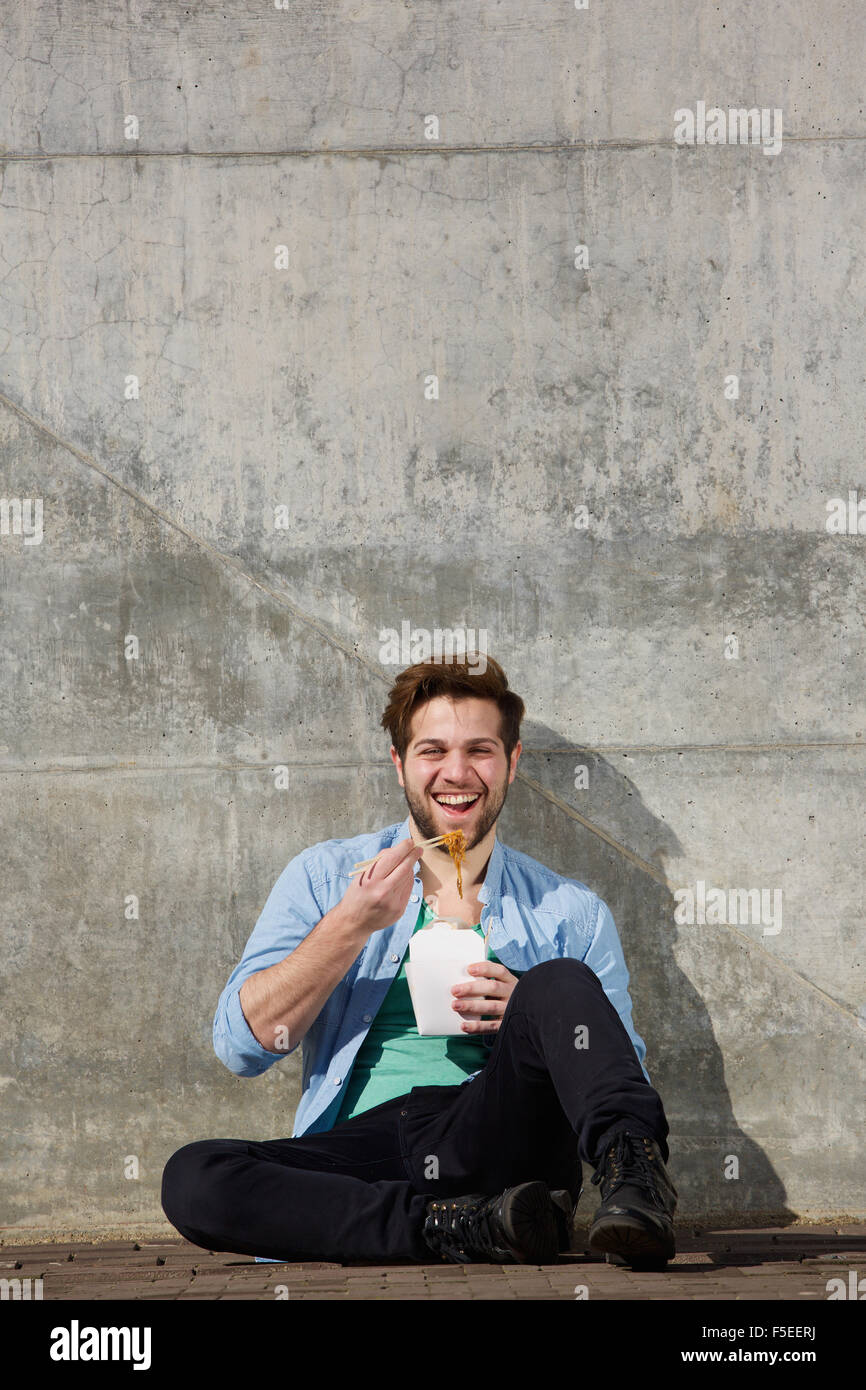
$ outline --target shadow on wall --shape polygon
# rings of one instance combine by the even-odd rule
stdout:
[[[629,970],[635,1026],[647,1045],[647,1070],[663,1101],[670,1126],[670,1171],[679,1193],[679,1215],[699,1216],[705,1224],[728,1226],[771,1219],[784,1226],[797,1218],[787,1206],[785,1188],[764,1150],[738,1126],[725,1080],[724,1063],[705,1000],[677,962],[674,949],[684,930],[674,924],[675,901],[666,881],[665,861],[682,853],[672,828],[646,808],[633,782],[613,762],[569,743],[541,724],[524,719],[522,731],[524,750],[497,830],[503,842],[586,884],[612,908]],[[717,978],[720,991],[740,990],[738,1000],[761,996],[760,981],[748,977],[757,956],[771,980],[775,967],[756,944],[744,950],[741,938],[725,937],[726,927],[697,927],[690,930],[715,933],[711,941],[700,939],[695,957],[713,976],[703,984],[708,994]],[[587,790],[575,790],[574,771],[579,764],[588,770]],[[622,850],[580,822],[581,816],[617,841],[622,836]],[[762,1031],[754,1012],[744,1022],[743,1034]],[[772,1077],[768,1074],[761,1083],[769,1101]]]

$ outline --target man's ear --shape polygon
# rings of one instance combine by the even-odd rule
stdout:
[[[522,744],[519,740],[512,751],[510,762],[509,784],[513,781],[516,773],[517,764],[522,750]]]
[[[400,785],[403,786],[402,761],[399,756],[395,747],[392,745],[390,749],[390,755],[394,763],[397,770],[398,778]]]

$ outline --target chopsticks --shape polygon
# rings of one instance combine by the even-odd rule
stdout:
[[[357,861],[348,877],[353,877],[362,872],[364,869],[373,865],[383,851],[380,851],[377,855],[369,859],[362,861]],[[418,843],[415,847],[420,850],[443,843],[447,837],[444,835]]]

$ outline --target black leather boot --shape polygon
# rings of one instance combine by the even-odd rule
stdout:
[[[494,1197],[479,1194],[437,1198],[428,1202],[423,1236],[430,1249],[444,1260],[457,1263],[519,1263],[546,1264],[555,1262],[560,1250],[567,1249],[572,1211],[568,1193],[558,1191],[553,1195],[544,1182],[534,1181],[517,1185]]]
[[[601,1184],[601,1203],[589,1233],[589,1244],[593,1251],[606,1254],[609,1262],[630,1265],[634,1268],[663,1268],[676,1252],[673,1219],[677,1203],[677,1192],[667,1173],[658,1144],[644,1135],[624,1129],[615,1133],[605,1147],[592,1181],[594,1185]]]

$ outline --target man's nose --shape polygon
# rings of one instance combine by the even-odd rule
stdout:
[[[458,750],[452,750],[445,755],[440,766],[440,780],[459,787],[463,787],[472,780],[471,761],[468,756]]]

